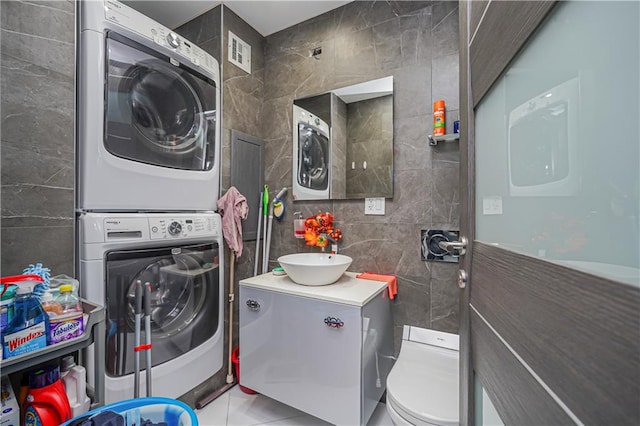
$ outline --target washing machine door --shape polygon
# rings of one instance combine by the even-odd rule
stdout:
[[[303,187],[315,190],[326,190],[329,184],[330,148],[328,135],[326,135],[310,124],[304,123],[298,123],[298,169],[297,174],[298,184]]]
[[[216,95],[215,82],[201,74],[165,56],[111,31],[107,36],[107,75],[104,146],[108,152],[115,156],[137,162],[158,166],[185,170],[206,171],[214,167],[215,143]]]
[[[149,283],[151,288],[151,323],[152,365],[156,366],[186,353],[212,338],[218,329],[220,285],[217,244],[209,244],[141,250],[113,251],[106,254],[106,311],[108,323],[106,361],[107,374],[115,377],[132,373],[134,369],[135,307],[135,285],[138,280],[143,284]],[[142,334],[142,344],[146,337]]]

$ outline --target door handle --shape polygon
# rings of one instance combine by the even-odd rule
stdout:
[[[443,241],[439,242],[438,246],[446,251],[450,254],[456,256],[464,255],[466,252],[467,240],[465,237],[461,237],[459,241]]]
[[[260,310],[260,303],[255,300],[249,299],[246,301],[246,305],[249,309],[250,310],[256,312]]]

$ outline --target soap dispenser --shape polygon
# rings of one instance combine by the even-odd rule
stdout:
[[[299,239],[303,239],[304,238],[305,230],[305,221],[303,217],[301,212],[295,212],[294,215],[294,236]]]

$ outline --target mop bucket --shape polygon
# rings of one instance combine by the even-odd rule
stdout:
[[[145,397],[117,402],[92,410],[62,424],[61,426],[108,426],[129,425],[152,426],[156,425],[169,426],[198,426],[198,421],[194,411],[183,402],[168,398],[158,397]]]
[[[232,361],[234,368],[237,380],[240,388],[244,393],[251,394],[256,394],[257,392],[249,388],[245,387],[240,384],[240,369],[239,350],[239,346],[233,350],[232,355]]]

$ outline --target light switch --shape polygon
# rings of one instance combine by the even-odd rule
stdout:
[[[385,198],[366,198],[365,201],[365,212],[364,210],[365,215],[385,215]]]
[[[500,196],[484,196],[483,199],[483,215],[503,215],[502,197]]]

